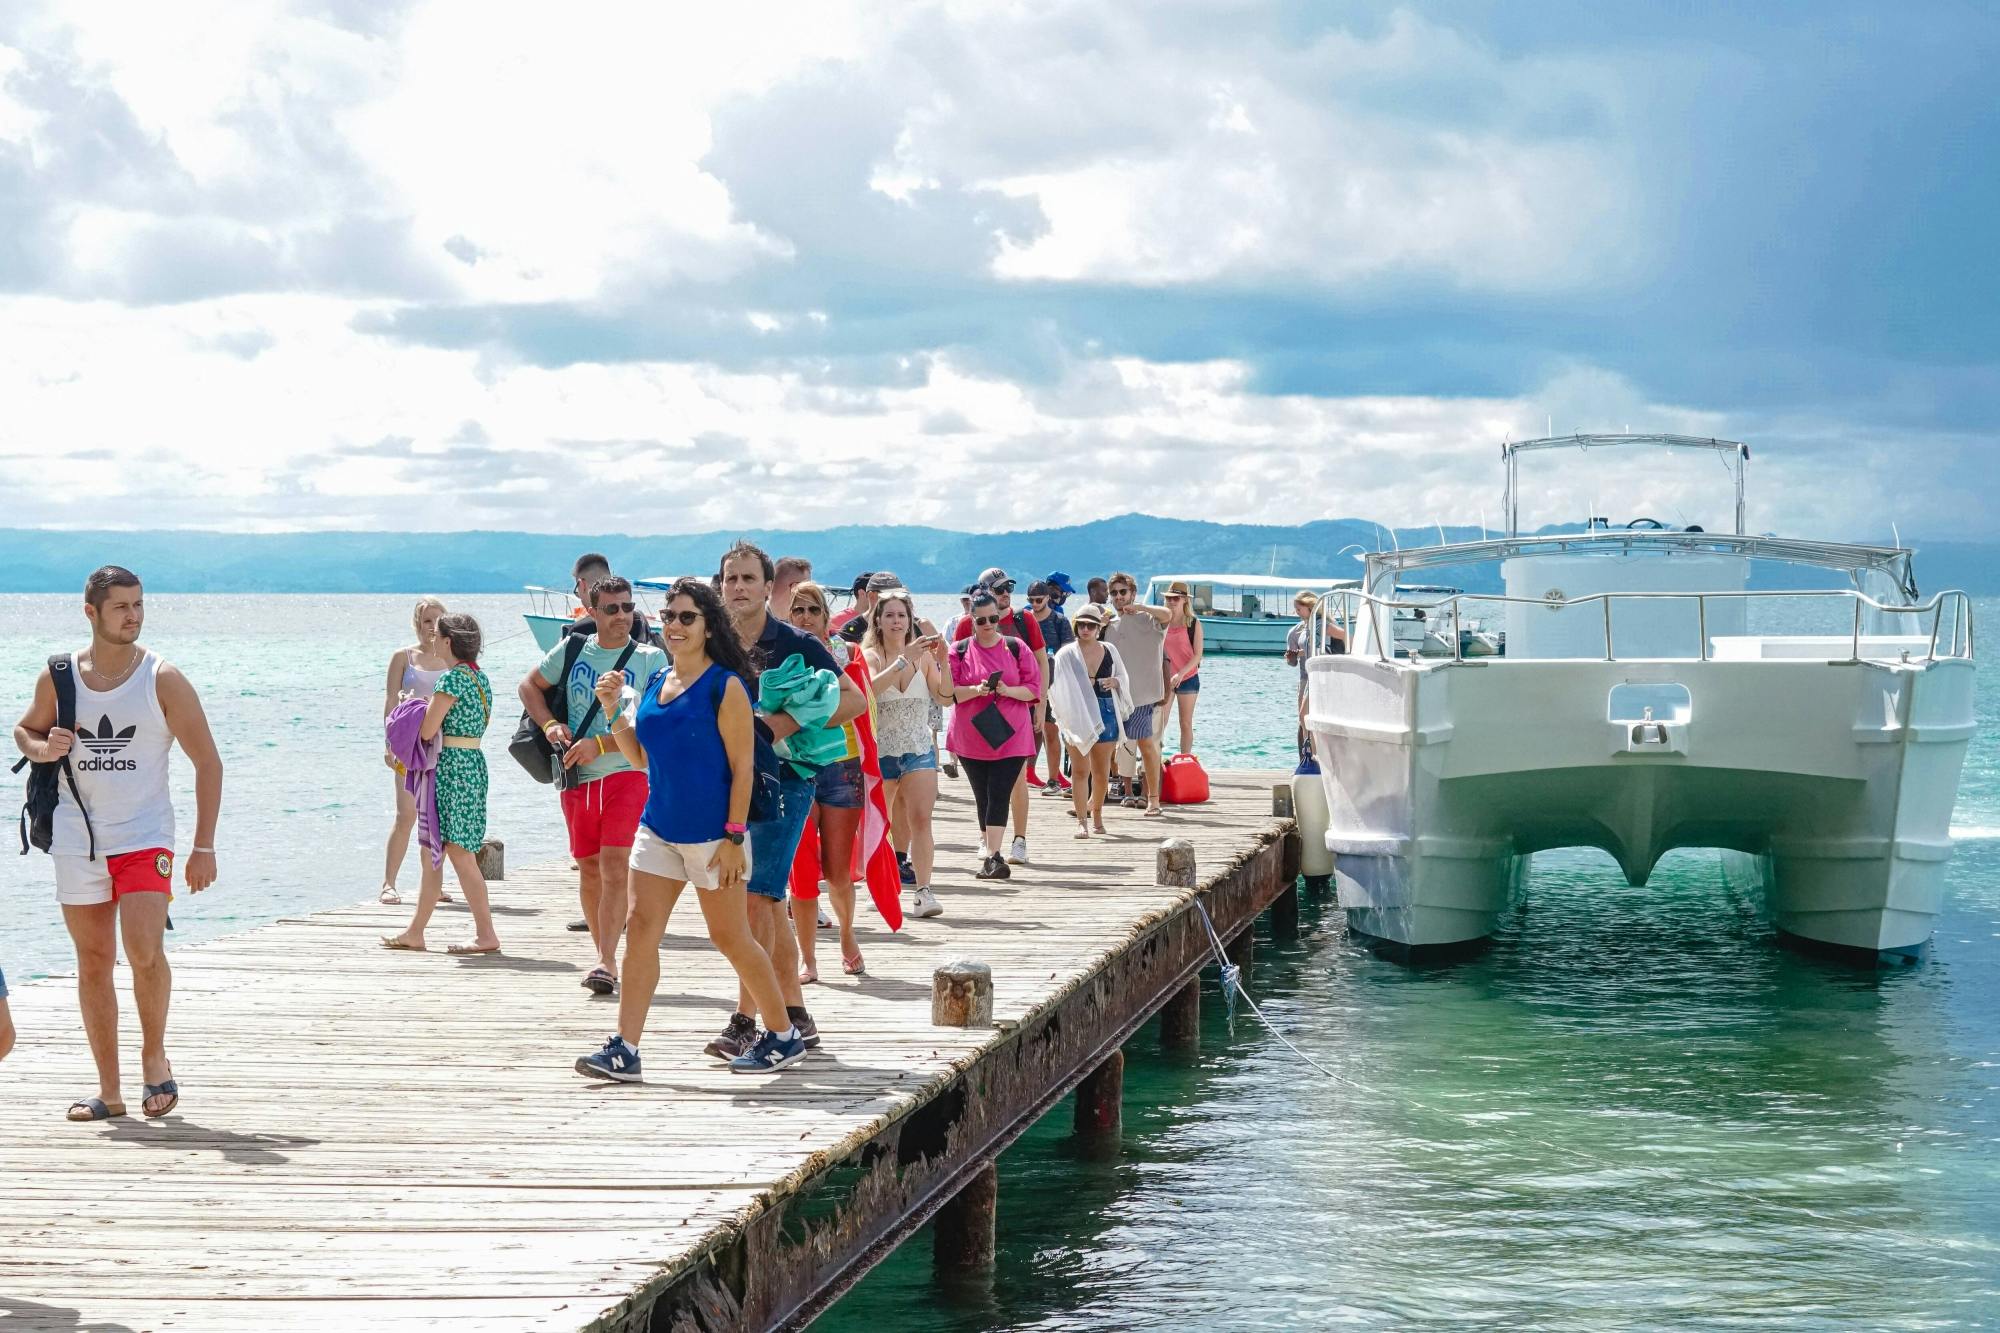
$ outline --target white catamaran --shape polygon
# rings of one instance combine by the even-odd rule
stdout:
[[[1508,523],[1506,538],[1369,555],[1361,588],[1329,590],[1320,613],[1349,625],[1349,653],[1311,658],[1309,717],[1327,807],[1321,821],[1341,904],[1357,931],[1407,946],[1470,942],[1491,933],[1532,852],[1575,845],[1602,848],[1640,885],[1669,849],[1707,846],[1754,860],[1777,928],[1795,938],[1868,954],[1916,954],[1929,938],[1940,904],[1957,783],[1973,724],[1973,603],[1957,590],[1920,597],[1908,549],[1749,536],[1744,529],[1745,445],[1661,434],[1548,438],[1505,446]],[[1603,448],[1713,451],[1728,465],[1736,484],[1735,534],[1669,528],[1649,518],[1564,536],[1519,536],[1520,458],[1542,450]],[[1413,596],[1403,580],[1426,569],[1497,564],[1505,595]],[[1446,657],[1398,654],[1394,623],[1417,609],[1460,650]],[[1504,628],[1504,653],[1474,657],[1454,628],[1495,607]]]

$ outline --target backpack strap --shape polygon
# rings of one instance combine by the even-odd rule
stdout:
[[[74,733],[76,728],[76,683],[73,657],[66,652],[50,655],[48,666],[57,704],[57,726]],[[59,762],[59,775],[67,781],[75,804],[86,825],[90,860],[95,861],[95,846],[94,827],[78,789],[70,757],[66,754]]]

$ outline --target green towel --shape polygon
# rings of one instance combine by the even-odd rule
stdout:
[[[797,721],[801,730],[773,747],[802,776],[812,776],[821,768],[845,758],[848,744],[843,729],[827,726],[839,706],[841,677],[832,672],[812,668],[801,655],[795,654],[778,666],[760,673],[757,706],[766,717],[782,712]]]

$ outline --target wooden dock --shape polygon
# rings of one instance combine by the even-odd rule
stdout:
[[[584,992],[585,938],[563,930],[576,911],[574,874],[559,866],[515,872],[494,890],[505,957],[394,954],[374,946],[408,911],[368,904],[301,917],[171,953],[176,983],[169,1037],[183,1104],[159,1123],[139,1117],[136,1017],[122,995],[129,1118],[77,1126],[62,1112],[95,1084],[69,980],[16,985],[11,1002],[21,1046],[0,1070],[0,1326],[9,1329],[394,1329],[450,1320],[454,1328],[711,1330],[802,1325],[989,1165],[995,1154],[1094,1069],[1211,957],[1191,890],[1156,884],[1156,850],[1169,836],[1193,843],[1204,904],[1227,939],[1291,886],[1299,862],[1291,821],[1272,816],[1273,774],[1216,774],[1213,802],[1153,820],[1113,811],[1112,838],[1075,842],[1062,803],[1034,798],[1031,865],[992,885],[973,881],[970,805],[952,784],[939,808],[939,890],[948,914],[890,935],[864,908],[865,978],[842,977],[833,934],[821,934],[822,984],[807,989],[825,1044],[799,1067],[775,1076],[736,1077],[700,1051],[728,1015],[736,985],[685,899],[670,926],[639,1086],[588,1083],[570,1068],[615,1025],[615,1003]],[[994,1026],[981,1030],[932,1026],[932,971],[958,957],[992,967]],[[462,908],[446,908],[430,934],[435,950],[468,928]]]

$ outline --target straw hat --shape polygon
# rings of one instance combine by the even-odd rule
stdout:
[[[1101,627],[1110,619],[1107,608],[1098,603],[1089,603],[1071,613],[1070,618],[1073,625],[1087,620]]]

